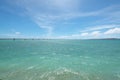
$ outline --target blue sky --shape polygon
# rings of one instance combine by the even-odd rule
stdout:
[[[50,38],[75,39],[79,39],[98,38],[120,38],[120,0],[0,0],[0,38]]]

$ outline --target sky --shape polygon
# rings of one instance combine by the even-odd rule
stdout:
[[[0,38],[42,38],[61,39],[82,39],[101,38],[120,38],[120,0],[0,0]]]

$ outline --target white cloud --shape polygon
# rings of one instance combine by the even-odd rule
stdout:
[[[113,14],[117,17],[111,18],[116,21],[116,20],[119,15],[119,11],[118,10],[114,10],[114,9],[118,9],[120,7],[118,6],[109,6],[96,11],[84,12],[83,12],[77,9],[81,8],[79,7],[83,8],[82,7],[80,4],[82,0],[28,0],[30,1],[26,0],[15,0],[13,1],[11,2],[14,3],[18,6],[22,8],[27,16],[33,20],[36,24],[38,24],[39,27],[47,30],[47,36],[51,36],[53,32],[55,25],[56,27],[56,22],[57,24],[60,20],[60,24],[59,22],[60,25],[61,23],[71,19],[76,18],[92,16],[100,16],[104,17],[104,18],[113,16]],[[104,29],[108,29],[116,27],[118,25],[101,25],[99,26],[91,27],[84,29],[86,30],[80,31],[85,33],[82,33],[81,36],[87,36],[91,34],[94,35],[98,35],[99,33],[100,32],[87,33],[90,31],[96,31]],[[76,37],[78,37],[80,36],[80,35],[79,33]],[[76,35],[71,35],[73,36],[72,37],[74,36],[75,37],[75,36]],[[117,15],[115,14],[116,12],[117,14]],[[108,21],[107,19],[106,23]]]
[[[15,32],[16,35],[20,35],[22,33],[19,32]]]
[[[20,32],[16,32],[14,33],[2,34],[0,34],[0,37],[5,38],[21,38],[25,37],[23,34],[22,36]]]
[[[110,25],[105,25],[93,26],[87,27],[85,30],[79,31],[82,32],[95,31],[98,30],[109,29],[114,28],[120,26],[120,25],[112,24]]]
[[[110,29],[103,33],[106,34],[120,34],[120,28],[113,28],[111,29]]]
[[[94,36],[99,36],[101,34],[100,31],[94,31],[89,35]]]
[[[67,36],[60,36],[56,38],[65,39],[83,39],[94,38],[98,38],[102,33],[99,32],[101,31],[92,31],[94,32],[86,33],[88,32],[79,34],[74,34]]]
[[[99,31],[85,32],[84,32],[80,34],[74,34],[67,36],[60,36],[56,38],[65,39],[86,39],[99,38],[112,38],[117,37],[115,38],[120,38],[120,35],[114,35],[114,36],[110,34],[120,34],[120,28],[113,28],[111,29],[106,30],[108,31],[103,32]]]
[[[81,36],[88,36],[90,34],[86,33],[81,33]]]
[[[90,37],[97,37],[101,35],[102,33],[99,32],[101,31],[95,31],[91,32],[88,33],[88,32],[83,33],[85,32],[81,33],[81,35],[79,36],[83,37],[87,37],[85,38]]]
[[[66,19],[67,16],[68,18],[67,14],[73,12],[77,11],[77,9],[78,9],[80,5],[79,5],[81,0],[44,0],[46,1],[38,0],[16,0],[15,3],[16,1],[16,5],[24,9],[25,10],[25,14],[29,16],[40,28],[43,28],[47,30],[47,36],[50,35],[48,36],[52,35],[55,24],[58,21]]]

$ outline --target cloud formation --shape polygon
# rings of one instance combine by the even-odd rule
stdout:
[[[119,34],[120,36],[120,28],[113,28],[111,29],[110,29],[103,34]]]
[[[86,33],[81,33],[81,36],[87,36],[88,35],[87,31]]]
[[[39,27],[42,28],[46,29],[48,33],[47,35],[51,35],[53,31],[53,29],[56,23],[57,22],[63,19],[64,18],[65,20],[65,15],[66,17],[68,13],[76,12],[79,8],[80,0],[44,0],[46,1],[40,0],[28,0],[30,1],[26,0],[14,0],[15,5],[23,9],[24,9],[24,13],[28,16],[37,24],[38,24]]]
[[[20,35],[22,33],[19,32],[15,32],[16,35]]]
[[[120,28],[119,27],[120,25],[115,25],[117,26],[113,25],[110,26],[109,24],[109,26],[107,25],[108,26],[102,25],[104,27],[99,28],[101,27],[91,27],[91,30],[90,28],[86,30],[83,30],[87,32],[81,32],[77,34],[67,35],[69,36],[61,36],[56,38],[69,39],[85,39],[98,38],[108,38],[113,37],[111,38],[120,37]],[[104,31],[102,30],[105,29]]]
[[[101,34],[100,31],[94,31],[90,34],[93,36],[99,36]]]
[[[94,17],[96,16],[101,18],[94,21],[93,20],[93,25],[89,26],[90,25],[85,24],[85,28],[82,28],[82,31],[80,26],[79,28],[80,30],[80,33],[76,34],[74,34],[70,37],[91,36],[100,36],[101,32],[102,34],[101,30],[105,30],[112,29],[120,26],[116,23],[120,22],[119,12],[120,14],[120,6],[118,5],[113,5],[107,6],[103,8],[93,11],[87,11],[85,12],[81,11],[82,6],[81,5],[82,0],[28,0],[13,0],[12,2],[10,1],[7,2],[16,7],[20,7],[18,8],[22,9],[22,13],[23,13],[36,23],[39,27],[45,29],[47,32],[46,36],[49,37],[54,37],[54,30],[60,25],[55,25],[57,24],[61,24],[66,22],[67,23],[71,23],[71,21],[69,20],[81,19],[77,24],[81,21],[81,23],[83,18],[86,19],[88,17]],[[69,37],[64,35],[63,35],[63,37]],[[106,32],[105,34],[109,33],[110,32]],[[63,27],[65,26],[60,26]],[[69,30],[69,27],[68,28]]]
[[[109,29],[117,27],[120,27],[120,25],[112,24],[108,24],[110,25],[100,25],[94,26],[90,26],[86,28],[84,28],[86,29],[79,32],[85,32],[94,31],[98,30]]]

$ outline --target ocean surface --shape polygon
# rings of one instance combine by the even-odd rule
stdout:
[[[0,40],[0,80],[120,80],[120,40]]]

